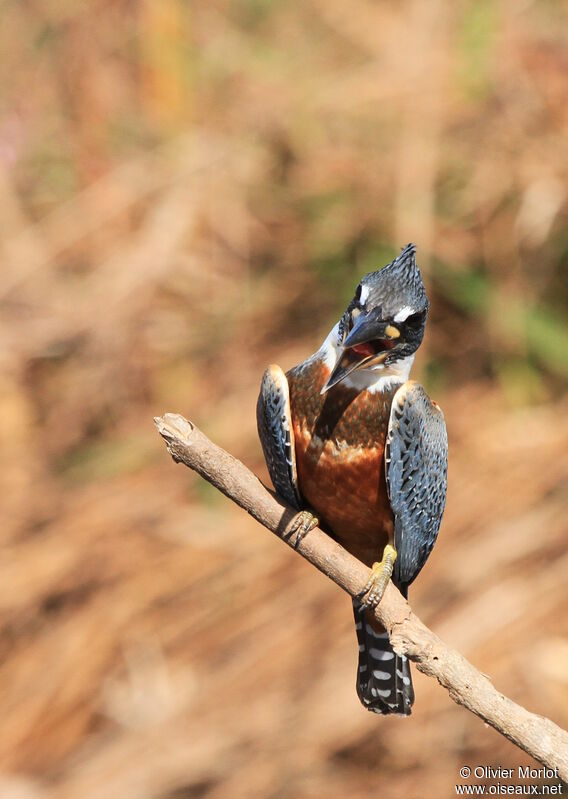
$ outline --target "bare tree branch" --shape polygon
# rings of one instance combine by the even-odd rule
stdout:
[[[449,647],[423,624],[394,586],[390,583],[374,615],[388,631],[394,649],[414,661],[420,671],[435,678],[449,693],[452,699],[478,716],[511,741],[547,767],[556,769],[559,779],[568,780],[568,733],[546,718],[529,712],[497,691],[489,679],[478,671],[460,654]],[[295,546],[295,535],[289,535],[293,520],[297,512],[270,491],[239,461],[213,443],[194,425],[179,415],[168,414],[155,419],[156,426],[174,460],[193,469],[262,524],[291,546]],[[355,595],[366,585],[370,570],[317,527],[298,544],[297,551],[350,595]]]

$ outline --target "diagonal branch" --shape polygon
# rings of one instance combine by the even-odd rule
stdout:
[[[393,585],[389,584],[382,600],[374,612],[389,633],[392,644],[397,653],[407,655],[423,673],[436,678],[454,701],[470,710],[519,747],[546,766],[556,770],[556,777],[568,781],[568,733],[548,719],[529,712],[497,691],[489,679],[478,671],[460,654],[449,647],[423,624]],[[293,547],[296,539],[289,532],[297,512],[272,493],[239,461],[209,440],[197,427],[179,415],[168,414],[155,419],[156,426],[174,460],[193,469],[262,524]],[[317,527],[298,544],[297,551],[306,559],[352,596],[360,592],[369,579],[370,570]]]

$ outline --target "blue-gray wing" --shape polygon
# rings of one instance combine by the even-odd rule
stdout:
[[[301,502],[298,487],[293,429],[292,424],[288,384],[286,376],[280,367],[273,364],[264,373],[257,405],[257,421],[258,431],[269,473],[275,489],[279,495],[294,507],[301,508]]]
[[[392,403],[385,455],[387,488],[395,522],[395,547],[397,551],[393,577],[394,582],[404,590],[415,578],[425,563],[436,541],[445,505],[447,482],[447,458],[448,448],[446,428],[442,411],[428,396],[423,387],[413,381],[408,381],[396,392]]]

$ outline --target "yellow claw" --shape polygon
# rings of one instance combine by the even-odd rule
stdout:
[[[295,533],[297,533],[294,544],[294,548],[296,549],[306,534],[319,525],[319,519],[309,511],[305,510],[297,514],[298,515],[294,518],[290,527],[288,535],[290,536]]]
[[[382,598],[387,585],[392,576],[394,565],[397,555],[397,551],[391,544],[387,544],[384,549],[382,560],[373,564],[370,578],[364,588],[356,597],[361,598],[366,596],[365,603],[369,607],[373,608],[377,606]]]

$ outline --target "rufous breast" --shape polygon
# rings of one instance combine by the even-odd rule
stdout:
[[[368,565],[381,558],[383,549],[393,533],[393,517],[386,489],[384,459],[384,450],[392,400],[398,386],[374,393],[339,384],[322,396],[321,389],[330,373],[322,361],[314,360],[287,373],[288,378],[299,486],[303,498],[343,546]]]

